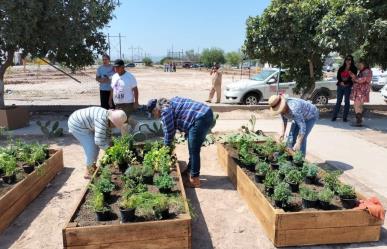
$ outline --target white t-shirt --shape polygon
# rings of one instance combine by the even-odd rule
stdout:
[[[113,99],[115,104],[133,103],[134,101],[133,88],[137,87],[137,82],[135,78],[131,73],[127,72],[126,72],[122,75],[117,74],[119,73],[115,73],[112,77],[111,85],[113,92]]]

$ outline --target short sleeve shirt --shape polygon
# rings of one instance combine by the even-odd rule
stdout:
[[[99,77],[103,78],[108,77],[110,80],[114,74],[115,74],[114,69],[112,65],[101,65],[97,70],[96,76]],[[104,83],[100,83],[100,90],[103,91],[110,91],[111,89],[111,80],[110,82]]]
[[[134,102],[133,88],[137,87],[137,82],[135,78],[131,73],[127,72],[125,72],[122,76],[117,73],[113,75],[112,80],[111,86],[113,91],[113,99],[115,104],[119,104],[132,103]]]

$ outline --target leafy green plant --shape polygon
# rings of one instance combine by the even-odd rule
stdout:
[[[108,193],[114,190],[115,186],[114,183],[112,183],[110,179],[104,178],[100,178],[96,180],[95,183],[91,184],[90,183],[90,188],[94,191],[92,192],[97,192]]]
[[[5,153],[2,153],[0,156],[0,166],[1,168],[4,172],[5,176],[11,176],[17,173],[18,171],[16,159],[14,156],[9,155]]]
[[[169,173],[173,161],[170,154],[170,150],[166,147],[164,146],[159,149],[153,148],[152,149],[152,150],[145,154],[143,162],[144,167],[151,167],[157,172],[165,173]]]
[[[270,171],[270,165],[268,163],[264,162],[258,162],[258,164],[256,166],[255,171],[256,169],[256,174],[265,175]]]
[[[63,128],[60,128],[59,125],[59,121],[54,122],[52,126],[53,127],[50,127],[51,121],[46,121],[43,125],[41,121],[37,121],[36,123],[40,128],[43,134],[47,136],[48,137],[59,137],[63,136]]]
[[[293,161],[295,164],[299,164],[303,163],[304,159],[304,156],[302,152],[301,151],[297,151],[293,156]]]
[[[152,167],[147,166],[143,166],[142,168],[141,166],[141,173],[143,177],[150,177],[154,175],[154,171]]]
[[[332,190],[332,191],[336,191],[337,189],[340,184],[339,179],[338,179],[341,173],[340,171],[329,171],[331,172],[326,172],[324,176],[323,177],[324,182],[325,186]]]
[[[329,203],[331,202],[334,196],[334,192],[328,188],[326,186],[323,190],[318,193],[318,199],[321,201]]]
[[[345,199],[356,199],[357,196],[356,193],[355,189],[351,186],[346,184],[342,184],[344,185],[340,185],[337,189],[337,192],[340,197],[340,198]]]
[[[275,186],[274,190],[273,199],[276,201],[285,202],[283,203],[288,203],[289,199],[291,195],[291,191],[289,187],[289,184],[285,183],[286,182],[282,182]]]
[[[314,201],[318,200],[318,193],[312,189],[307,187],[301,187],[300,190],[300,194],[302,199],[310,201]]]
[[[90,201],[90,205],[94,212],[105,212],[110,210],[109,208],[105,206],[103,193],[98,191],[93,191],[92,194]]]
[[[313,164],[310,164],[304,163],[302,170],[302,173],[304,177],[308,177],[313,178],[311,177],[316,177],[318,173],[318,169],[319,169],[317,165]]]
[[[285,177],[285,181],[290,184],[298,184],[302,182],[303,181],[303,177],[301,172],[295,169],[293,169],[288,172]]]
[[[155,181],[155,185],[160,189],[172,189],[174,186],[174,182],[172,177],[166,174],[164,174],[157,177],[156,177]]]
[[[277,171],[270,171],[266,176],[264,182],[265,187],[269,188],[273,188],[279,184],[280,182],[279,178],[278,173]]]
[[[139,131],[142,132],[144,127],[151,133],[157,136],[163,136],[163,133],[162,124],[157,122],[153,122],[151,128],[149,124],[144,123],[140,125],[139,126]]]
[[[135,212],[136,216],[140,217],[146,221],[153,220],[156,218],[156,214],[151,203],[143,203],[139,205],[138,205]]]
[[[143,171],[142,167],[136,166],[131,166],[133,167],[129,167],[125,172],[125,175],[129,177],[129,178],[134,180],[139,181],[142,179],[142,175]],[[149,168],[147,165],[146,168]]]
[[[281,176],[285,176],[292,170],[294,170],[294,168],[290,162],[286,161],[280,161],[279,164],[279,174],[283,175]]]

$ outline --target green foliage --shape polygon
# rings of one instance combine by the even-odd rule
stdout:
[[[149,67],[153,65],[153,63],[152,59],[148,57],[144,57],[142,62],[146,65],[144,66],[148,66]]]
[[[16,158],[11,155],[7,154],[3,152],[3,153],[0,154],[0,168],[5,172],[3,173],[7,176],[10,176],[16,174],[18,170],[17,165]]]
[[[228,64],[232,66],[237,66],[241,63],[242,59],[242,56],[240,52],[237,52],[233,51],[235,52],[230,52],[226,53],[225,57]]]
[[[265,187],[269,188],[273,188],[279,184],[280,182],[279,178],[278,173],[277,171],[270,171],[266,176],[264,182]]]
[[[174,186],[174,182],[172,177],[166,174],[163,174],[155,178],[155,185],[160,189],[172,189]]]
[[[47,136],[48,137],[59,137],[63,136],[63,128],[59,128],[59,121],[54,122],[50,129],[50,127],[51,121],[46,121],[45,125],[40,122],[42,121],[37,121],[36,123],[40,128],[43,134]]]
[[[215,64],[223,64],[227,61],[226,60],[224,56],[224,51],[220,49],[216,48],[207,49],[209,48],[207,48],[202,51],[201,58],[202,63],[207,67],[211,67]]]
[[[312,189],[307,187],[301,187],[300,190],[300,194],[302,199],[310,201],[314,201],[318,200],[318,193]]]
[[[153,134],[157,136],[163,136],[163,133],[162,124],[157,122],[153,122],[152,127],[149,126],[149,124],[144,123],[139,126],[139,131],[143,132],[143,127],[147,128],[148,131]]]
[[[301,151],[297,151],[293,156],[293,160],[295,164],[300,163],[300,164],[304,162],[304,156],[302,152]]]
[[[276,201],[281,201],[287,203],[288,203],[289,199],[291,195],[291,191],[289,185],[289,184],[282,182],[278,184],[274,189],[273,199]]]
[[[264,162],[258,162],[258,164],[256,166],[255,171],[256,169],[256,174],[264,175],[268,174],[268,173],[270,170],[270,165],[268,163]]]
[[[285,181],[291,184],[298,184],[302,182],[303,181],[303,177],[301,172],[296,169],[293,169],[288,172],[285,177]]]
[[[323,190],[318,193],[318,199],[321,201],[329,203],[331,202],[334,196],[334,192],[328,188],[326,186]]]
[[[338,187],[337,190],[336,190],[339,196],[344,199],[355,199],[357,195],[355,190],[352,186],[344,184]]]
[[[303,176],[308,177],[316,177],[318,173],[318,166],[314,164],[304,163],[302,170],[302,172]]]
[[[106,153],[102,160],[101,164],[104,165],[111,163],[115,163],[119,165],[127,163],[132,163],[130,164],[136,163],[136,158],[133,152],[134,148],[134,140],[132,136],[127,135],[125,136],[121,136],[123,137],[113,139],[113,146],[109,147],[106,151]]]
[[[154,169],[154,171],[164,173],[169,173],[173,161],[170,155],[170,151],[168,147],[164,146],[160,148],[152,148],[152,150],[145,154],[143,162],[144,167],[150,167]]]
[[[108,193],[114,190],[115,186],[114,183],[112,183],[110,179],[106,178],[102,178],[100,177],[92,184],[90,184],[90,187],[94,193],[95,192]]]
[[[105,206],[103,193],[98,191],[93,191],[91,197],[91,198],[89,203],[94,212],[104,212],[109,210],[109,208]]]
[[[290,162],[286,161],[284,162],[279,162],[279,174],[283,175],[284,176],[285,176],[291,171],[295,169]]]
[[[331,172],[326,172],[324,176],[323,175],[324,185],[333,191],[336,191],[340,183],[338,179],[341,173],[340,171],[329,171]]]

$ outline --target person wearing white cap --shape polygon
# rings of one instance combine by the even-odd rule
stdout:
[[[128,129],[127,121],[127,117],[124,111],[120,110],[109,110],[99,107],[90,107],[88,108],[80,109],[71,114],[68,121],[69,132],[79,141],[84,150],[86,159],[86,172],[84,178],[89,179],[91,174],[95,169],[100,148],[106,150],[111,144],[111,129],[115,127],[121,130],[122,135],[123,134],[127,133]]]
[[[292,98],[286,98],[281,95],[274,95],[269,98],[269,103],[270,109],[273,115],[281,115],[283,122],[283,128],[282,133],[280,139],[283,140],[285,135],[288,120],[292,120],[292,124],[289,133],[287,141],[287,146],[291,148],[295,151],[300,150],[305,157],[306,153],[307,138],[312,129],[314,125],[317,121],[319,117],[319,111],[317,107],[311,103],[302,99]]]

